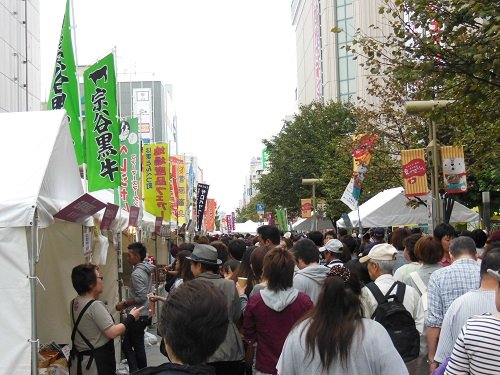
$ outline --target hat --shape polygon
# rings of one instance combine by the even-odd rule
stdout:
[[[385,235],[385,229],[381,227],[378,227],[374,229],[373,234],[374,237],[379,237],[383,238]]]
[[[493,277],[497,279],[500,283],[500,275],[499,271],[495,271],[491,269],[487,269],[488,274]]]
[[[328,251],[335,253],[340,253],[340,255],[343,251],[343,243],[337,239],[330,239],[324,246],[319,248],[320,253],[321,252]]]
[[[497,231],[492,232],[488,238],[487,241],[487,243],[497,242],[500,241],[500,230],[495,230]]]
[[[397,249],[393,246],[389,244],[386,243],[373,246],[371,250],[369,251],[368,255],[361,257],[359,260],[360,263],[364,263],[370,260],[370,259],[374,260],[385,261],[394,260],[397,253]]]
[[[186,259],[196,262],[212,265],[219,265],[223,262],[218,258],[218,254],[216,248],[210,245],[206,244],[196,244],[192,253],[190,257],[186,257]]]

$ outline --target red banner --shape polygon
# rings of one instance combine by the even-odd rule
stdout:
[[[428,194],[428,188],[426,170],[425,153],[425,149],[416,149],[412,150],[401,150],[402,165],[403,183],[406,197],[423,196]]]

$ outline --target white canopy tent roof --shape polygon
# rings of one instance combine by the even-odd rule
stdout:
[[[385,190],[379,193],[358,207],[358,210],[351,211],[348,215],[350,220],[355,228],[359,226],[359,216],[363,227],[383,227],[416,224],[427,224],[429,215],[427,207],[420,205],[416,208],[409,207],[405,204],[409,201],[404,194],[404,189],[400,187]],[[475,222],[479,221],[479,214],[459,203],[455,202],[449,223],[468,222]],[[345,227],[344,219],[337,220],[337,227]],[[427,201],[427,197],[422,197],[422,200]]]
[[[236,223],[234,232],[239,233],[243,233],[256,234],[259,223],[257,222],[253,222],[252,220],[248,220],[244,223]]]
[[[296,222],[292,224],[292,229],[298,231],[312,231],[314,227],[314,216],[307,218],[300,218]],[[318,216],[317,221],[317,230],[325,230],[334,228],[334,224],[329,218],[325,218]]]
[[[39,254],[41,240],[43,235],[38,233],[38,228],[48,228],[47,237],[54,220],[53,215],[83,194],[78,167],[69,130],[65,111],[52,111],[0,114],[0,174],[4,180],[0,187],[0,258],[4,266],[0,276],[0,298],[8,303],[8,309],[0,309],[0,329],[5,339],[0,342],[0,373],[18,374],[37,373],[36,365],[37,351],[37,306],[35,297],[36,289],[35,260]],[[70,234],[64,231],[51,250],[63,259],[65,252],[79,251],[80,264],[84,259],[81,250],[81,225],[70,223],[79,229]],[[46,303],[57,302],[57,298],[49,298],[49,284],[44,284],[47,288]],[[56,311],[60,306],[50,306]],[[54,274],[54,268],[47,271]],[[63,280],[67,286],[69,280]],[[51,314],[50,310],[43,313]]]

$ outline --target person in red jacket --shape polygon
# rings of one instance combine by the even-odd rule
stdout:
[[[250,298],[244,314],[243,332],[249,348],[253,348],[253,344],[257,343],[257,351],[255,367],[257,375],[270,374],[277,374],[276,366],[286,338],[294,324],[306,313],[312,308],[313,304],[308,295],[293,288],[293,279],[295,262],[291,252],[278,247],[265,254],[263,268],[263,277],[267,282],[267,287]],[[247,354],[247,358],[254,356]]]

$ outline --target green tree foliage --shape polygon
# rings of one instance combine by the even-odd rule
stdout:
[[[270,153],[270,172],[262,177],[258,185],[262,200],[266,207],[287,207],[289,217],[300,214],[300,199],[312,197],[311,186],[302,185],[302,178],[322,178],[322,162],[332,156],[327,145],[337,143],[340,138],[346,138],[355,131],[356,119],[352,105],[332,102],[325,104],[314,102],[308,105],[301,106],[300,111],[292,121],[286,121],[280,133],[269,140],[263,141]],[[318,197],[322,196],[322,187],[318,186],[316,193]]]
[[[236,222],[241,223],[251,220],[255,222],[259,221],[259,216],[257,213],[257,204],[261,202],[262,199],[259,193],[257,195],[251,198],[249,203],[243,208],[236,208]]]
[[[436,111],[429,115],[437,124],[439,142],[445,145],[460,144],[464,146],[468,173],[469,193],[460,197],[470,204],[479,204],[481,191],[500,189],[499,145],[500,133],[500,80],[498,74],[500,66],[499,41],[500,17],[498,1],[490,0],[445,0],[428,2],[424,0],[385,0],[385,5],[378,11],[385,15],[392,32],[384,37],[374,38],[359,34],[350,49],[363,61],[363,65],[374,75],[385,75],[390,84],[381,84],[381,80],[374,79],[374,94],[380,97],[395,95],[391,100],[386,100],[388,105],[393,104],[395,109],[403,100],[451,99],[456,102],[444,110]],[[426,123],[411,122],[400,130],[411,137],[402,136],[404,148],[419,147],[425,137]],[[395,125],[390,119],[377,129]],[[393,91],[398,85],[402,90]]]

